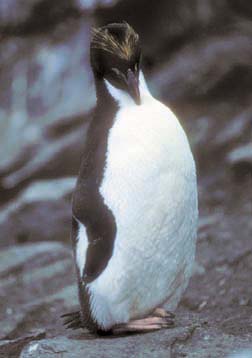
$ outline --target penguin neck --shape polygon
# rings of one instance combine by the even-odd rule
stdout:
[[[99,78],[95,76],[95,88],[96,92],[97,104],[99,106],[107,106],[116,104],[116,102],[115,100],[108,90],[104,80],[103,78]]]
[[[105,84],[104,79],[99,77],[94,73],[94,78],[96,94],[96,106],[94,112],[92,123],[92,128],[93,126],[105,132],[110,129],[113,124],[117,112],[119,108],[118,104],[109,92]]]
[[[114,117],[116,113],[118,110],[118,104],[106,87],[104,79],[94,76],[95,78],[95,85],[97,102],[96,103],[96,110],[95,121],[100,121],[98,120],[104,121],[104,118],[110,117]]]

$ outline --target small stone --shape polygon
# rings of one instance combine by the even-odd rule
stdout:
[[[204,301],[199,305],[198,310],[200,311],[207,305],[207,301]]]
[[[13,309],[11,308],[7,308],[6,311],[7,314],[10,315],[13,313]]]
[[[249,303],[250,299],[246,297],[242,298],[239,300],[239,305],[242,306],[247,306]]]
[[[38,346],[38,343],[32,343],[29,347],[28,352],[31,353],[37,350]]]
[[[226,279],[224,278],[220,280],[219,283],[220,288],[221,287],[225,285],[226,281]]]

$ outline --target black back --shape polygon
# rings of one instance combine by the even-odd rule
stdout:
[[[111,211],[106,205],[99,191],[103,176],[107,149],[108,133],[113,123],[118,108],[115,102],[108,92],[103,82],[96,79],[97,101],[97,106],[87,136],[87,140],[82,161],[75,191],[73,197],[73,216],[81,222],[85,226],[89,242],[84,270],[82,278],[86,282],[92,282],[105,268],[112,254],[114,241],[116,233],[116,224],[115,219]]]

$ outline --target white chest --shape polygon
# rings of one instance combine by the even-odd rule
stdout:
[[[186,136],[174,115],[164,106],[154,99],[145,105],[139,106],[133,106],[128,110],[119,111],[116,121],[109,134],[106,167],[102,184],[100,191],[106,204],[112,211],[115,217],[117,228],[113,257],[108,266],[108,270],[121,267],[129,282],[129,277],[132,277],[132,290],[136,281],[136,272],[142,270],[144,276],[148,275],[148,281],[153,277],[153,281],[157,280],[155,273],[162,267],[164,277],[163,281],[158,281],[162,287],[157,288],[159,292],[168,287],[172,272],[173,276],[178,271],[186,264],[186,254],[190,255],[193,262],[195,242],[197,211],[197,197],[195,167],[194,162]],[[130,259],[131,265],[125,269],[122,265]]]
[[[194,258],[197,221],[197,195],[195,165],[186,136],[175,116],[168,108],[149,96],[140,107],[133,105],[118,112],[115,122],[109,133],[105,171],[100,191],[105,203],[111,210],[115,218],[117,230],[114,245],[113,254],[106,268],[102,273],[89,287],[96,307],[106,300],[107,308],[102,305],[100,313],[104,322],[126,322],[129,318],[141,316],[163,302],[168,298],[171,310],[177,305],[181,294],[187,285],[192,269]]]
[[[191,184],[195,187],[195,165],[187,139],[183,130],[173,113],[166,107],[151,97],[141,106],[134,106],[119,111],[114,124],[109,133],[108,142],[108,147],[104,177],[100,191],[110,209],[120,216],[129,216],[129,211],[134,211],[134,218],[147,206],[165,205],[165,211],[179,200],[186,196]]]

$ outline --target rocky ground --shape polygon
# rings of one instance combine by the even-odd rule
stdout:
[[[0,165],[0,303],[0,357],[109,357],[181,357],[198,358],[241,357],[251,358],[252,340],[252,292],[251,283],[252,261],[252,110],[251,25],[252,7],[245,2],[205,0],[192,1],[190,7],[182,1],[161,1],[158,7],[155,2],[111,1],[55,1],[53,6],[49,1],[41,0],[21,2],[0,2],[0,82],[3,89],[0,93],[0,138],[1,142]],[[152,333],[122,337],[97,338],[84,331],[66,331],[59,316],[77,307],[76,287],[69,236],[71,209],[71,196],[83,146],[95,99],[88,59],[89,27],[95,23],[101,24],[113,19],[125,19],[132,23],[142,36],[144,54],[143,65],[153,93],[174,109],[187,132],[197,161],[200,211],[197,252],[197,263],[189,286],[176,312],[176,323],[174,328]],[[144,8],[144,16],[139,15]]]

